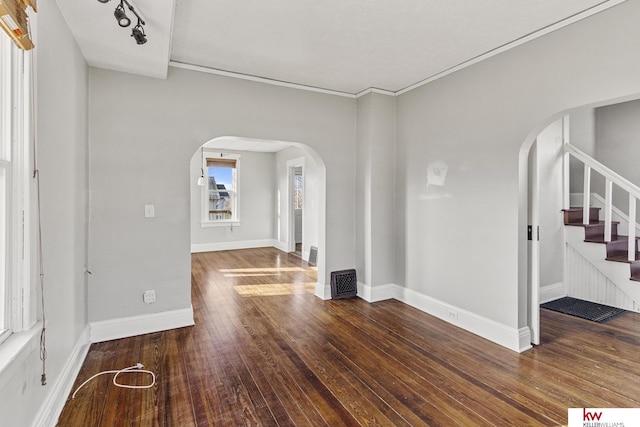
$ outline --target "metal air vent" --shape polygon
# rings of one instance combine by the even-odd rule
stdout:
[[[337,299],[353,297],[357,295],[357,281],[355,269],[350,269],[335,272],[331,272],[331,293],[332,299]]]
[[[317,264],[317,260],[318,248],[314,246],[311,246],[310,249],[310,253],[309,257],[308,264],[312,266],[316,266]]]

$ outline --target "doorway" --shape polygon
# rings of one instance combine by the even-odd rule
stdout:
[[[292,200],[294,215],[294,233],[295,249],[294,253],[300,257],[302,257],[303,227],[303,210],[304,188],[304,183],[303,170],[302,166],[294,167],[292,196],[293,200]]]
[[[304,158],[298,158],[287,161],[289,187],[288,208],[290,221],[289,222],[288,245],[288,252],[303,258],[306,248],[304,244],[305,237],[304,228],[304,205],[305,193]]]
[[[563,293],[564,271],[564,227],[561,212],[565,205],[564,176],[566,172],[563,160],[563,142],[568,139],[568,116],[557,120],[550,124],[535,138],[528,153],[527,244],[527,281],[529,306],[527,319],[531,334],[531,344],[540,344],[540,327],[539,318],[540,304],[554,298],[555,293]]]

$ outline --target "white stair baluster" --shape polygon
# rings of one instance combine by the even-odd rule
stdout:
[[[636,198],[631,194],[629,194],[629,213],[628,242],[628,261],[635,261],[636,243],[636,226],[635,228],[636,220]]]
[[[611,242],[612,236],[612,223],[611,225],[612,217],[612,193],[613,183],[611,179],[607,177],[606,181],[605,196],[605,227],[604,238],[605,242]]]
[[[589,216],[590,196],[590,183],[591,167],[585,164],[584,169],[584,175],[583,198],[583,224],[588,225],[590,220]]]

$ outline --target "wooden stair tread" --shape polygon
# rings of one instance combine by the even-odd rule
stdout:
[[[604,235],[589,238],[584,240],[585,242],[594,243],[600,243],[607,244],[605,243],[627,242],[628,240],[628,236],[622,235],[614,235],[612,234],[610,242],[606,242],[604,239]],[[636,240],[640,239],[640,237],[636,237]]]
[[[573,206],[575,207],[565,208],[567,209],[562,209],[563,212],[570,212],[583,211],[583,207],[581,206]],[[595,207],[591,206],[590,209],[595,209],[599,210],[602,208],[598,207]]]
[[[584,224],[581,222],[572,222],[566,223],[565,221],[564,225],[571,226],[581,226],[586,228],[603,226],[605,225],[605,221],[597,220],[598,219],[593,219],[591,220],[590,220],[589,224]],[[621,223],[618,221],[611,221],[612,226],[613,225],[618,225]]]
[[[582,224],[586,227],[594,227],[601,226],[605,225],[605,221],[595,220],[596,221],[591,220],[589,224]],[[620,222],[618,221],[611,221],[611,224],[620,224]]]
[[[630,263],[634,261],[629,261],[627,256],[625,255],[618,255],[616,256],[609,256],[605,258],[608,261],[619,262],[626,263]],[[636,252],[635,257],[636,260],[640,260],[640,252]]]
[[[589,224],[584,224],[581,222],[565,222],[564,225],[569,226],[583,226],[581,227],[596,226],[602,224],[603,224],[603,222],[598,220],[590,220]]]

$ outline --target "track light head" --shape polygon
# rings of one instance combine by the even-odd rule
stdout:
[[[119,5],[115,8],[114,15],[120,27],[129,27],[131,23],[131,19],[126,15],[125,6],[134,14],[137,19],[137,25],[133,28],[131,36],[135,39],[137,44],[140,45],[147,43],[147,38],[143,27],[146,23],[136,11],[134,7],[130,4],[128,0],[120,0]],[[97,0],[101,3],[107,3],[111,0]]]
[[[131,23],[131,21],[127,16],[124,9],[122,2],[116,8],[114,12],[114,15],[118,23],[121,27],[128,27]]]
[[[138,21],[138,24],[132,29],[132,33],[131,36],[135,39],[137,44],[140,45],[145,44],[147,41],[146,35],[140,21]]]

